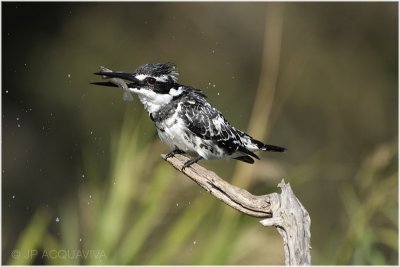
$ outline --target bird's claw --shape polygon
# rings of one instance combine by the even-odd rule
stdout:
[[[172,151],[167,154],[166,153],[166,157],[165,155],[166,159],[171,158],[169,157],[173,157],[177,154],[182,154],[183,152],[182,150],[176,149]]]
[[[200,155],[199,157],[189,160],[186,162],[184,164],[181,170],[182,171],[183,171],[188,167],[189,167],[193,164],[198,162],[198,161],[202,159],[202,158]]]

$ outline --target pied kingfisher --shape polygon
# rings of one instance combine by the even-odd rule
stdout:
[[[282,147],[265,144],[231,125],[220,112],[208,102],[205,95],[199,90],[190,86],[179,84],[177,80],[178,73],[175,65],[171,63],[159,64],[146,64],[141,66],[133,73],[100,71],[94,74],[109,78],[115,82],[94,82],[95,85],[118,86],[137,94],[156,127],[160,139],[171,147],[172,151],[167,154],[167,158],[177,154],[186,153],[194,157],[183,165],[183,169],[202,159],[235,159],[251,164],[255,162],[253,158],[260,159],[254,152],[261,150],[266,151],[283,152],[287,150]],[[116,83],[116,79],[122,79],[128,81],[126,85],[121,86]]]

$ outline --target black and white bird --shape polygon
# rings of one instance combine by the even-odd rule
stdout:
[[[231,125],[225,118],[222,113],[209,103],[206,96],[199,90],[190,86],[179,84],[177,80],[178,73],[175,65],[171,63],[159,64],[146,64],[139,67],[134,73],[116,72],[98,72],[94,74],[113,79],[122,79],[127,81],[128,90],[136,94],[142,103],[156,127],[160,139],[171,147],[172,151],[166,156],[171,157],[176,154],[186,153],[193,157],[184,164],[183,169],[202,159],[208,160],[215,159],[235,159],[251,164],[255,162],[253,158],[260,159],[254,152],[262,151],[285,152],[286,148],[265,144]],[[118,86],[111,82],[95,82],[95,85]]]

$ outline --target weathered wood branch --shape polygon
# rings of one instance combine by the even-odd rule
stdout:
[[[259,222],[265,226],[274,226],[282,237],[284,242],[285,256],[285,265],[311,265],[310,244],[310,230],[311,220],[307,211],[293,193],[289,183],[286,184],[283,179],[278,186],[282,191],[278,198],[271,200],[271,208],[273,217],[262,220]]]
[[[168,158],[164,155],[160,156],[179,171],[183,173],[215,197],[231,207],[247,215],[264,219],[259,222],[265,226],[272,226],[276,227],[284,242],[285,260],[286,265],[311,265],[310,244],[310,227],[311,221],[308,213],[294,194],[289,183],[285,183],[283,179],[278,186],[281,188],[282,193],[272,193],[264,195],[256,196],[243,189],[230,184],[214,173],[195,163],[189,167],[182,170],[183,165],[189,158],[178,154],[173,157]]]

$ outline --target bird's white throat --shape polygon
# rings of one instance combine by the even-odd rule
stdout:
[[[156,112],[163,106],[169,103],[173,98],[174,97],[169,94],[158,94],[151,90],[145,89],[129,88],[131,92],[133,92],[137,94],[139,99],[144,106],[145,109],[150,113]]]
[[[139,99],[142,103],[147,111],[147,112],[151,113],[156,112],[163,106],[171,102],[173,98],[174,97],[178,96],[183,93],[183,91],[182,87],[177,88],[179,89],[170,88],[169,94],[160,94],[148,89],[129,88],[130,91],[137,94],[139,98]]]

